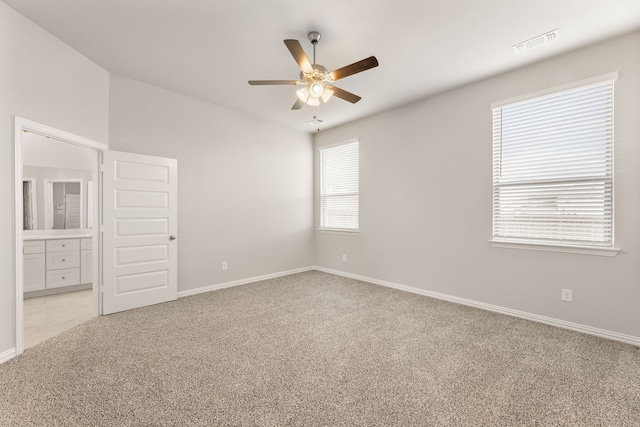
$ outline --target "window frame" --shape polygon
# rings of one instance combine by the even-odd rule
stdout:
[[[615,132],[612,128],[611,143],[611,198],[611,235],[610,244],[604,245],[574,244],[557,241],[510,238],[500,238],[495,236],[496,208],[492,201],[492,237],[489,241],[493,247],[537,250],[556,252],[567,252],[593,255],[614,256],[620,251],[614,245],[615,230],[614,223],[614,161],[613,156]],[[492,112],[499,108],[556,94],[563,92],[604,83],[609,81],[613,83],[618,77],[618,72],[610,73],[523,95],[496,102],[490,104]],[[495,164],[493,169],[492,198],[495,198],[496,190],[496,169]],[[501,153],[498,157],[495,152],[495,133],[492,139],[492,160],[496,162],[496,157],[501,161]],[[615,128],[614,115],[615,108],[612,104],[612,114],[611,123]],[[492,115],[492,126],[496,125],[493,113]],[[613,100],[615,93],[615,87],[611,94]],[[527,180],[522,180],[520,184],[526,184]],[[500,129],[500,138],[503,133]]]
[[[350,234],[360,234],[360,146],[360,142],[358,138],[354,138],[344,141],[319,147],[318,148],[318,165],[319,171],[318,175],[319,179],[318,191],[319,201],[318,231],[327,233]],[[323,226],[324,220],[324,199],[328,196],[323,193],[323,159],[322,152],[325,150],[329,150],[355,143],[357,146],[357,192],[350,194],[352,196],[357,196],[357,227],[353,228]]]

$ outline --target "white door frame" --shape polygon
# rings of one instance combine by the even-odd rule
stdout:
[[[101,152],[108,149],[108,145],[45,125],[15,116],[14,127],[14,188],[15,222],[14,226],[15,234],[15,262],[14,279],[16,296],[14,313],[15,317],[16,356],[24,353],[23,265],[23,215],[22,196],[23,176],[22,137],[25,132],[30,132],[61,141],[93,149],[94,155],[92,173],[94,182],[99,183],[95,187],[99,192],[101,187],[100,183],[99,160],[101,156]],[[101,315],[100,293],[101,283],[101,237],[97,224],[101,224],[101,221],[95,221],[93,231],[93,265],[98,267],[93,269],[93,308],[94,316]],[[102,198],[100,193],[93,199],[94,207],[93,212],[100,213],[99,202]]]

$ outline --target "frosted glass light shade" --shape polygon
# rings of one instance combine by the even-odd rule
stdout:
[[[318,106],[322,102],[326,102],[330,99],[333,94],[333,91],[325,88],[322,84],[318,83],[313,83],[308,86],[304,86],[296,91],[297,97],[302,101],[311,106]],[[318,92],[318,87],[320,91],[318,95],[314,95],[314,89],[316,94]]]
[[[311,96],[317,98],[321,96],[323,94],[324,88],[322,84],[318,82],[314,82],[309,85],[309,92]]]
[[[297,90],[296,93],[296,94],[300,100],[306,103],[309,98],[309,91],[308,86],[303,86],[303,87]]]
[[[322,98],[323,102],[325,102],[325,103],[330,99],[334,92],[333,91],[333,90],[325,88],[321,98]]]

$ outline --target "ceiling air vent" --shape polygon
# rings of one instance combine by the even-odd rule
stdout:
[[[541,35],[533,38],[523,42],[513,45],[514,53],[522,53],[527,51],[538,47],[556,40],[558,39],[558,28]]]

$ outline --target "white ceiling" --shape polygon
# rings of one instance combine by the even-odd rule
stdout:
[[[323,35],[317,49],[317,62],[332,70],[373,55],[379,60],[379,67],[345,78],[337,86],[361,96],[362,100],[354,105],[335,97],[319,109],[324,129],[369,115],[604,39],[640,28],[640,0],[325,0],[316,2],[295,0],[2,0],[7,4],[109,71],[233,109],[302,131],[312,132],[317,129],[305,123],[316,113],[312,106],[296,111],[289,110],[296,99],[294,86],[249,86],[247,80],[280,79],[299,79],[299,69],[283,42],[287,38],[299,39],[311,59],[313,51],[306,35],[316,29]],[[559,40],[523,54],[514,54],[512,45],[555,29],[559,29]]]

